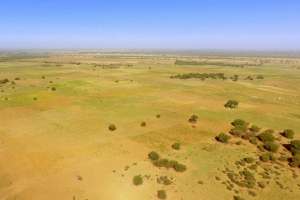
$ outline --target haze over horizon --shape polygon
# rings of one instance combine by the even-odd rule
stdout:
[[[300,16],[300,1],[294,0],[267,0],[263,1],[255,0],[248,1],[234,0],[223,1],[219,0],[198,1],[194,0],[178,1],[167,0],[163,1],[154,0],[150,1],[124,0],[111,1],[105,0],[101,1],[91,0],[86,1],[80,0],[51,1],[25,0],[5,0],[0,2],[0,49],[132,49],[182,49],[197,50],[201,49],[210,50],[237,50],[300,51],[300,28],[299,24]]]

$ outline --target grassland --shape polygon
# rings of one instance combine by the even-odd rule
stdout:
[[[33,55],[2,54],[0,58],[0,80],[9,79],[7,83],[0,84],[0,200],[58,199],[75,200],[140,199],[158,199],[157,190],[165,189],[168,199],[208,200],[213,199],[233,199],[233,195],[247,199],[299,199],[299,168],[291,168],[287,162],[277,163],[264,163],[259,166],[256,173],[257,181],[264,181],[258,174],[267,171],[271,173],[268,185],[263,189],[257,185],[253,188],[235,186],[232,190],[227,189],[231,184],[226,173],[231,170],[237,173],[249,164],[239,169],[235,162],[250,156],[259,161],[260,150],[248,141],[240,138],[232,138],[228,144],[223,144],[215,140],[215,136],[222,132],[229,134],[232,120],[240,118],[265,130],[269,128],[274,129],[281,150],[274,155],[291,155],[282,145],[291,141],[278,134],[287,128],[295,131],[295,139],[300,139],[300,56],[214,56],[171,52],[158,53],[114,52],[62,52]],[[180,173],[172,169],[158,168],[153,165],[147,156],[150,151],[157,151],[161,157],[180,162],[187,166],[187,171]],[[227,79],[170,79],[171,76],[191,73],[223,73]],[[143,185],[135,186],[132,181],[132,177],[141,174],[144,180]],[[160,176],[172,178],[172,185],[166,185],[156,182]],[[231,99],[238,101],[239,105],[234,109],[225,108],[224,104]],[[171,148],[174,142],[180,142],[182,147],[179,151]],[[188,119],[193,115],[198,115],[197,123],[189,123]],[[116,130],[111,132],[108,128],[110,124],[116,124]],[[243,145],[235,145],[238,140],[243,140]],[[256,197],[249,195],[249,191],[255,192]],[[230,79],[238,74],[238,81]],[[262,75],[265,79],[256,79],[257,75]],[[146,122],[146,127],[141,126],[141,122]],[[175,64],[176,60],[181,60],[180,64]],[[250,75],[254,80],[246,79]]]

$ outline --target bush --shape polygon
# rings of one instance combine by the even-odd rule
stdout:
[[[158,159],[160,160],[156,160],[153,162],[153,166],[154,165],[157,167],[167,167],[168,165],[168,161],[169,163],[168,159]]]
[[[174,168],[176,164],[177,166],[178,162],[173,160],[172,160],[168,162],[165,167],[170,168]]]
[[[218,141],[222,142],[223,143],[227,143],[229,140],[229,136],[224,133],[220,133],[218,136]]]
[[[224,106],[224,107],[229,108],[236,108],[238,105],[240,103],[234,100],[229,100]]]
[[[233,129],[230,131],[230,135],[231,134],[235,137],[240,137],[244,135],[246,133],[244,131],[237,129]]]
[[[234,196],[234,200],[245,200],[239,196]]]
[[[243,139],[248,140],[249,140],[255,136],[256,135],[252,132],[249,132],[242,136]]]
[[[272,142],[266,142],[265,146],[265,150],[266,149],[269,151],[273,152],[277,152],[279,147],[280,146]]]
[[[161,117],[160,114],[157,114],[156,117],[159,118]]]
[[[231,130],[240,130],[246,132],[247,128],[247,126],[245,125],[237,125]]]
[[[17,77],[13,80],[21,80],[19,79],[21,78]]]
[[[143,182],[143,177],[142,179],[141,175],[136,175],[138,176],[134,176],[133,181],[134,185],[138,185],[137,186],[142,184]]]
[[[237,145],[241,145],[242,143],[242,141],[240,141],[236,142]]]
[[[266,183],[264,182],[258,182],[259,187],[263,189],[264,188],[266,187]]]
[[[192,115],[190,119],[188,120],[191,122],[196,122],[198,118],[196,115]]]
[[[252,144],[257,145],[258,139],[255,137],[251,139],[250,142]]]
[[[176,164],[174,167],[174,169],[178,172],[183,172],[187,169],[185,165],[181,164]]]
[[[235,122],[231,123],[235,126],[239,125],[244,126],[246,125],[246,122],[244,120],[240,119],[237,119],[233,121]]]
[[[174,149],[179,150],[180,148],[180,144],[181,143],[177,142],[173,144],[172,147]]]
[[[257,133],[258,131],[259,133],[260,128],[258,126],[252,125],[250,129],[252,131]]]
[[[287,130],[284,130],[283,134],[286,138],[293,139],[294,135],[294,131],[290,129],[285,129]]]
[[[10,81],[6,78],[1,80],[0,79],[0,84],[5,84]]]
[[[261,75],[259,75],[255,78],[258,79],[263,79],[265,78]]]
[[[158,195],[159,199],[166,199],[167,197],[166,191],[164,190],[158,190]]]
[[[296,155],[294,156],[293,156],[291,160],[293,162],[290,163],[292,167],[299,167],[300,165],[300,155]]]
[[[151,151],[148,155],[148,157],[152,160],[158,160],[159,158],[159,154],[153,151]]]
[[[108,129],[109,127],[109,130],[113,131],[116,130],[116,126],[114,124],[110,124],[112,125],[109,125]]]
[[[264,146],[265,145],[259,145],[257,146],[260,151],[263,152],[265,151]]]
[[[268,132],[264,132],[260,134],[259,133],[258,137],[261,141],[265,143],[266,142],[274,142],[275,141],[275,137],[270,133]]]
[[[291,142],[291,149],[290,149],[293,154],[293,155],[298,154],[300,154],[300,140],[294,140],[292,141]]]
[[[143,122],[142,121],[141,126],[145,127],[143,126],[146,126],[146,122]]]
[[[270,158],[269,154],[264,154],[260,156],[260,160],[263,162],[267,162],[271,159]]]
[[[250,157],[246,157],[244,160],[248,163],[250,163],[254,162],[254,158]]]
[[[263,132],[273,133],[276,131],[272,129],[268,129],[265,131]]]
[[[51,90],[54,91],[57,89],[54,87],[52,87]]]

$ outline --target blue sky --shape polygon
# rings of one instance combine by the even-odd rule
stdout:
[[[145,49],[222,50],[300,50],[300,0],[183,0],[71,0],[0,0],[0,49]]]

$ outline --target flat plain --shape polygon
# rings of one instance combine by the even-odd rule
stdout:
[[[286,147],[291,141],[300,139],[300,57],[287,55],[239,56],[202,55],[171,52],[54,52],[45,54],[12,54],[2,53],[0,57],[0,80],[9,79],[0,85],[0,200],[29,200],[33,199],[46,200],[60,199],[73,200],[108,200],[158,199],[157,190],[166,190],[167,199],[208,200],[214,199],[223,200],[238,198],[248,199],[299,200],[300,188],[299,167],[291,167],[289,161],[293,156]],[[277,161],[261,162],[262,151],[247,139],[235,137],[229,133],[233,127],[232,122],[236,119],[244,119],[250,128],[252,124],[260,127],[259,133],[271,128],[280,149],[274,153]],[[171,168],[155,167],[147,156],[150,151],[155,151],[163,158],[177,161],[185,165],[187,169],[183,172],[178,172]],[[254,186],[241,186],[233,182],[229,177],[229,173],[238,174],[246,168],[255,176]],[[180,74],[210,74],[222,73],[226,79],[216,77],[203,80],[196,78],[170,78]],[[232,138],[227,143],[221,143],[214,138],[223,132]],[[295,134],[292,140],[283,136],[282,132],[287,129],[292,129]],[[137,175],[143,176],[143,185],[135,186],[132,178]],[[229,100],[239,101],[239,105],[232,109],[223,106]],[[252,164],[243,162],[246,157],[254,158],[257,169],[248,169]],[[189,118],[193,115],[198,115],[197,123],[190,123]],[[178,141],[182,147],[176,151],[171,145]],[[165,176],[172,181],[169,185],[161,181]],[[112,131],[108,129],[109,124],[115,124],[116,130]],[[259,182],[264,183],[265,187],[260,187]],[[141,122],[146,122],[146,126],[141,126]],[[239,145],[235,144],[239,141],[243,142]],[[286,160],[278,159],[286,156]]]

